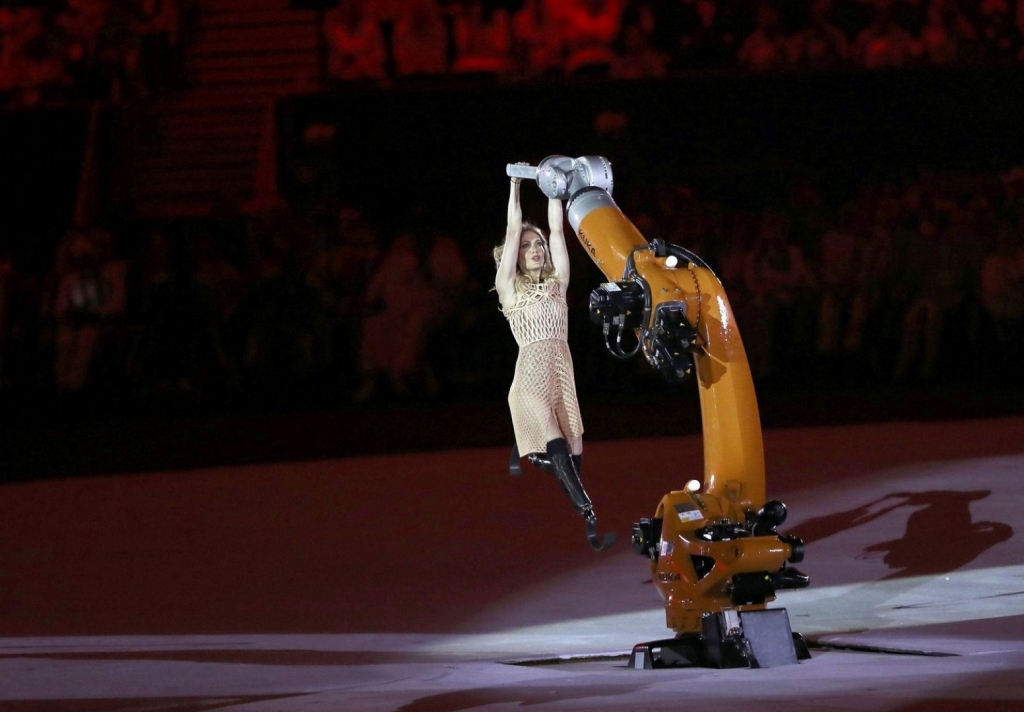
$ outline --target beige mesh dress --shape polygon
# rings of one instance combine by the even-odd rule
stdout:
[[[527,282],[524,291],[517,292],[517,301],[503,311],[519,347],[515,373],[508,398],[518,450],[521,455],[546,452],[547,444],[545,425],[553,415],[564,438],[568,441],[583,434],[583,426],[577,399],[572,361],[567,342],[568,306],[556,279],[538,283]]]

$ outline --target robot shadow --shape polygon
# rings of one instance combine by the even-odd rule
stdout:
[[[904,507],[914,509],[907,518],[905,534],[900,538],[877,543],[865,548],[858,558],[872,557],[881,554],[882,560],[893,572],[882,580],[953,572],[971,562],[988,549],[1012,537],[1014,530],[1007,523],[988,521],[973,521],[970,509],[970,503],[989,497],[991,490],[956,491],[935,490],[923,492],[896,492],[851,509],[808,520],[798,525],[792,533],[809,544],[868,523],[884,515]]]

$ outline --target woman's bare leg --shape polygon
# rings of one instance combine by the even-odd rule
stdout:
[[[583,439],[581,435],[571,438],[567,438],[571,454],[574,456],[578,456],[582,454],[583,446]]]

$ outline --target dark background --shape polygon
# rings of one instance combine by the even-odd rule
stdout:
[[[757,205],[778,199],[794,175],[811,175],[834,200],[847,197],[865,180],[895,180],[927,168],[949,172],[1002,170],[1024,159],[1024,72],[1019,64],[998,67],[914,68],[866,73],[861,71],[777,75],[703,74],[690,78],[620,82],[558,82],[536,85],[473,87],[300,96],[280,105],[284,189],[296,199],[309,186],[292,180],[294,165],[315,157],[302,155],[301,134],[310,123],[334,124],[338,129],[332,179],[344,194],[399,214],[411,198],[427,197],[454,222],[469,226],[493,223],[506,197],[496,189],[504,165],[517,159],[535,162],[547,155],[605,155],[612,160],[617,184],[634,190],[668,181],[682,181],[702,188],[705,194]],[[622,133],[600,135],[594,121],[606,113],[621,114],[629,121]]]
[[[365,207],[385,232],[416,222],[424,212],[468,247],[500,240],[507,197],[506,162],[536,161],[550,154],[608,156],[615,166],[616,194],[628,214],[631,200],[664,183],[686,183],[707,198],[753,208],[780,200],[795,176],[809,176],[835,205],[850,197],[866,181],[896,181],[928,169],[949,173],[996,172],[1024,163],[1024,66],[1009,66],[767,76],[713,75],[622,83],[581,81],[512,86],[400,86],[389,92],[356,89],[288,98],[278,106],[280,183],[286,197],[300,207],[332,194]],[[225,405],[137,404],[106,396],[62,401],[41,390],[16,385],[5,392],[3,444],[0,459],[5,479],[345,455],[366,452],[512,444],[504,398],[508,382],[497,380],[437,397],[355,404],[346,400],[313,398]],[[1024,413],[1021,382],[993,382],[976,371],[986,340],[967,349],[947,351],[942,383],[899,385],[870,379],[792,378],[758,385],[761,413],[765,427],[894,419],[951,419]],[[70,220],[88,116],[82,109],[0,113],[4,151],[0,205],[4,219],[3,247],[27,269],[45,271]],[[604,439],[700,432],[699,414],[694,385],[669,388],[604,354],[598,333],[579,306],[601,277],[596,269],[574,278],[573,347],[588,438]],[[495,309],[493,322],[455,334],[453,348],[489,358],[493,372],[511,374],[515,345]],[[330,144],[311,144],[302,138],[312,124],[337,128]],[[610,114],[625,118],[625,129],[601,132],[599,118]],[[133,235],[130,219],[112,213],[107,218]],[[526,197],[528,212],[543,216],[541,199]],[[116,140],[104,122],[106,146]]]

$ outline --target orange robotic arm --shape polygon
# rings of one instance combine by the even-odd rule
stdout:
[[[783,503],[766,500],[764,453],[758,409],[750,368],[725,290],[709,266],[698,256],[681,247],[655,240],[648,242],[612,199],[613,180],[610,163],[604,158],[550,156],[536,167],[508,165],[508,173],[536,180],[545,196],[567,200],[568,219],[584,249],[609,281],[591,293],[590,316],[603,327],[609,351],[620,358],[641,351],[653,368],[669,381],[679,382],[695,374],[699,391],[704,445],[704,470],[701,482],[692,477],[684,489],[665,494],[652,519],[643,519],[633,527],[634,549],[650,559],[653,579],[665,603],[667,625],[679,635],[703,635],[708,614],[762,610],[779,588],[806,587],[808,578],[785,564],[803,559],[803,545],[798,539],[778,534],[776,528],[786,517]],[[622,351],[621,335],[633,330],[639,341],[631,353]],[[614,346],[609,340],[613,331],[618,333]]]

